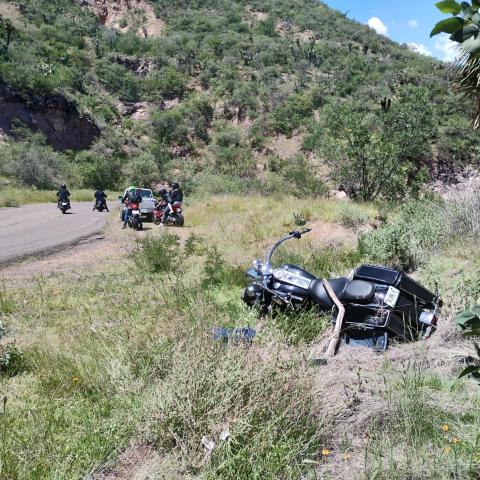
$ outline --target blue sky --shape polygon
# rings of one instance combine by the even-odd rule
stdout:
[[[394,41],[410,44],[415,49],[421,53],[432,55],[442,60],[450,61],[454,59],[455,53],[452,42],[445,36],[437,36],[430,39],[429,34],[436,22],[446,17],[434,6],[435,0],[322,0],[328,5],[342,12],[348,12],[348,17],[371,26],[380,33],[385,34]]]

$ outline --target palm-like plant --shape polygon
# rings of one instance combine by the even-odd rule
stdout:
[[[455,69],[456,69],[453,85],[454,90],[461,94],[473,103],[476,111],[474,122],[474,129],[480,128],[480,11],[480,0],[471,0],[471,3],[464,1],[459,3],[454,0],[444,0],[436,3],[437,8],[443,13],[452,15],[451,17],[437,23],[431,33],[431,37],[440,33],[446,33],[450,34],[450,40],[458,43],[459,47],[459,55],[456,61]]]

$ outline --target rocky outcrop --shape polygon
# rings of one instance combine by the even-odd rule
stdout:
[[[152,5],[142,0],[75,0],[77,4],[91,8],[97,16],[101,24],[124,32],[134,29],[139,36],[148,37],[157,37],[161,36],[164,26],[164,22],[156,16]]]
[[[19,121],[34,131],[43,133],[51,145],[58,150],[79,150],[89,147],[100,132],[96,124],[87,116],[81,115],[75,105],[64,97],[59,95],[21,95],[6,85],[0,83],[0,138],[4,135],[12,136],[15,123]]]

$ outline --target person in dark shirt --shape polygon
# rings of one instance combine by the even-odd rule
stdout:
[[[137,203],[139,206],[142,202],[141,190],[131,185],[127,190],[121,201],[126,207],[123,212],[123,228],[126,228],[127,226],[131,208],[128,207],[133,203]]]
[[[97,187],[97,189],[94,194],[95,202],[93,209],[94,211],[98,202],[102,202],[101,203],[107,212],[109,212],[109,210],[106,201],[107,196],[104,191],[102,187]]]
[[[68,203],[69,208],[70,206],[70,202],[69,198],[71,194],[70,193],[67,188],[66,184],[62,184],[59,190],[56,194],[56,195],[58,199],[57,203],[57,207],[60,207],[60,202],[63,201],[67,201]]]
[[[172,210],[172,205],[176,203],[180,205],[183,201],[183,193],[181,189],[179,184],[175,182],[176,183],[172,183],[170,192],[168,194],[168,203],[164,211],[162,219],[162,224],[164,225],[168,216]]]

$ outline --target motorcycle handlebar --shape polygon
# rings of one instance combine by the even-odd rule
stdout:
[[[309,228],[307,228],[302,231],[294,230],[296,231],[289,232],[289,234],[291,237],[299,239],[303,235],[311,231],[313,229]]]

